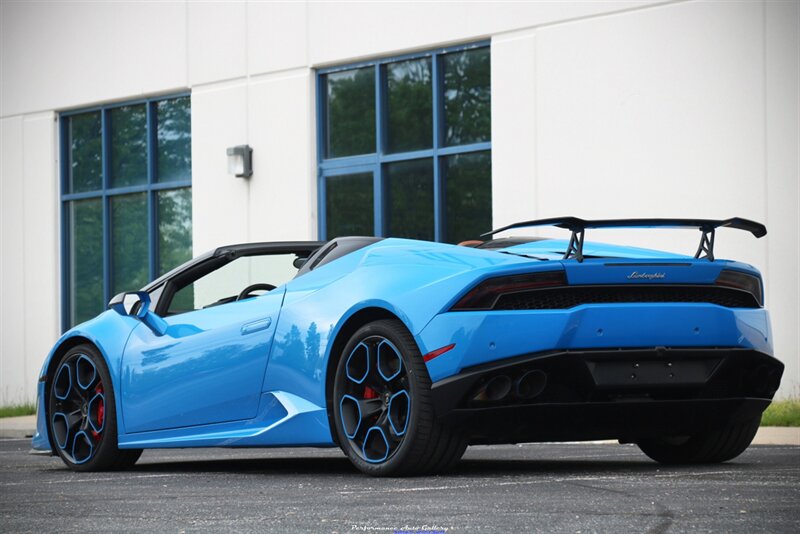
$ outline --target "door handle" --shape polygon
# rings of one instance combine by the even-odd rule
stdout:
[[[270,327],[271,323],[271,318],[267,317],[242,325],[241,330],[241,335],[246,335],[264,330]]]

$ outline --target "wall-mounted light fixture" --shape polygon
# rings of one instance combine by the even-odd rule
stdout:
[[[248,178],[253,175],[252,164],[252,148],[248,145],[239,145],[237,146],[227,148],[228,166],[228,172],[235,175],[237,177]]]

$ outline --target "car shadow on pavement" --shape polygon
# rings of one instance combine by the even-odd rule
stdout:
[[[663,471],[665,466],[660,465],[646,459],[638,460],[599,459],[594,458],[585,460],[567,459],[562,460],[554,459],[469,459],[463,460],[449,473],[455,476],[461,476],[517,474],[540,474],[545,475],[578,474],[628,473],[632,474],[653,473]]]
[[[520,475],[520,474],[549,476],[600,475],[676,474],[697,472],[700,467],[704,472],[727,471],[732,469],[747,470],[749,466],[745,463],[732,463],[702,466],[665,466],[646,459],[621,460],[613,458],[605,459],[590,458],[584,459],[465,459],[440,476],[457,478],[462,477]],[[345,457],[273,457],[268,458],[202,459],[182,459],[175,461],[142,461],[132,468],[130,472],[143,473],[217,473],[278,475],[282,474],[315,475],[351,475],[362,476]]]
[[[147,462],[144,458],[129,471],[140,473],[183,473],[222,472],[236,474],[356,474],[357,471],[347,458],[343,457],[286,457],[280,458],[274,457],[264,458],[208,459],[169,461],[159,461]]]

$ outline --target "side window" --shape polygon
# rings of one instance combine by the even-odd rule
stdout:
[[[173,315],[234,302],[244,289],[254,284],[268,284],[277,287],[287,282],[298,273],[294,263],[298,256],[292,253],[240,257],[186,284],[175,292],[167,309],[166,315]],[[263,291],[253,291],[253,296],[263,293]]]

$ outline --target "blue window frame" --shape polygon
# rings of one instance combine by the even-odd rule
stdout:
[[[317,135],[319,236],[323,239],[344,235],[366,234],[415,238],[454,242],[476,237],[491,226],[490,51],[488,41],[317,70]]]
[[[92,317],[104,309],[111,296],[117,292],[138,289],[157,276],[191,258],[191,102],[188,93],[144,99],[60,113],[60,136],[62,287],[62,329],[67,329]]]

